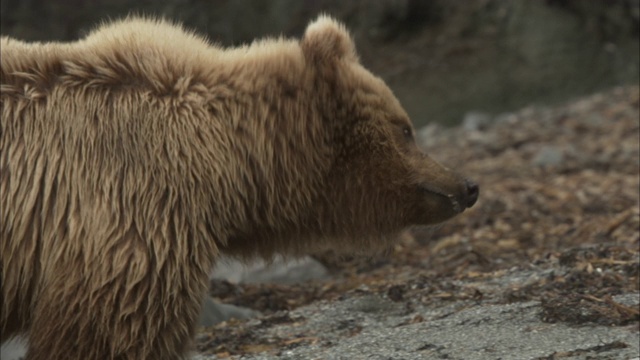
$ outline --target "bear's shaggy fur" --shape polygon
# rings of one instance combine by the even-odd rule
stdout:
[[[71,43],[30,44],[4,37],[1,41],[0,235],[2,298],[0,321],[1,341],[23,332],[29,337],[28,359],[178,359],[187,351],[212,266],[220,253],[247,259],[255,256],[270,257],[275,253],[295,255],[318,250],[367,251],[387,246],[395,234],[410,225],[441,222],[474,203],[478,189],[422,154],[415,143],[409,119],[387,86],[360,65],[351,38],[342,25],[322,16],[308,27],[302,40],[269,39],[235,49],[220,49],[166,21],[131,18],[100,27],[83,40]]]

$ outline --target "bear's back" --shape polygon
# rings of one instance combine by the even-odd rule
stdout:
[[[29,99],[47,94],[52,86],[74,87],[87,85],[95,88],[102,85],[109,87],[109,92],[120,86],[131,87],[143,87],[160,96],[174,94],[176,86],[182,86],[186,83],[203,85],[207,89],[218,88],[220,84],[238,86],[248,89],[254,87],[253,81],[240,80],[239,75],[246,75],[250,78],[267,71],[283,76],[296,77],[305,64],[299,44],[295,41],[283,39],[269,39],[234,48],[221,48],[180,26],[164,20],[135,17],[130,17],[99,26],[85,38],[74,42],[29,43],[2,36],[1,83],[3,100],[7,95],[16,98]],[[27,95],[25,89],[40,89]]]
[[[27,88],[38,89],[45,94],[51,86],[100,85],[130,85],[134,82],[140,84],[154,84],[162,90],[173,86],[180,77],[193,77],[215,67],[211,62],[215,62],[223,51],[211,45],[204,39],[166,21],[140,18],[129,18],[96,28],[85,39],[68,43],[29,43],[6,37],[2,37],[1,81],[2,85],[2,96],[19,95],[34,98],[24,93]]]

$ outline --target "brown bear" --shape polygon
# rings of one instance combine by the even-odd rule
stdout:
[[[79,42],[30,44],[3,37],[1,43],[0,199],[1,203],[0,233],[2,305],[0,319],[1,341],[24,332],[30,339],[26,359],[177,359],[185,356],[207,286],[209,272],[220,253],[246,259],[258,256],[269,258],[277,253],[293,256],[328,249],[354,253],[387,247],[398,232],[412,225],[439,223],[475,204],[479,187],[432,160],[418,149],[410,120],[388,87],[360,64],[352,40],[342,25],[324,15],[308,26],[302,40],[270,39],[233,49],[221,49],[167,21],[130,18],[100,27]]]

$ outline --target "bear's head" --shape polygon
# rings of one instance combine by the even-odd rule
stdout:
[[[476,202],[479,192],[479,186],[441,165],[422,152],[416,141],[414,129],[407,114],[391,91],[383,81],[366,70],[359,62],[353,41],[344,26],[324,15],[309,25],[300,43],[306,64],[315,72],[314,90],[322,119],[331,129],[332,162],[325,183],[325,189],[320,191],[318,211],[314,214],[323,235],[352,239],[344,242],[349,251],[363,246],[384,243],[379,237],[390,238],[408,226],[434,224],[455,216]],[[364,239],[365,243],[354,242],[353,238]]]

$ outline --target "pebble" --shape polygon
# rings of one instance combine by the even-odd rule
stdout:
[[[466,113],[463,119],[462,124],[462,128],[466,131],[481,131],[486,129],[490,125],[491,121],[491,116],[487,113],[475,111],[470,112]]]
[[[254,318],[259,316],[262,314],[255,310],[249,308],[215,302],[208,295],[205,299],[199,319],[199,325],[205,327],[213,326],[218,323],[232,319],[238,319],[238,320]]]
[[[536,155],[533,157],[532,164],[536,166],[557,166],[563,163],[565,157],[562,149],[552,146],[542,146],[538,151]]]
[[[270,264],[260,260],[250,264],[246,264],[242,262],[231,259],[226,259],[219,262],[212,273],[212,278],[221,279],[234,283],[256,284],[261,283],[271,283],[288,285],[307,282],[312,280],[325,279],[328,275],[328,270],[320,263],[316,260],[310,257],[305,257],[295,260],[286,260],[281,257],[276,257],[276,259]]]

